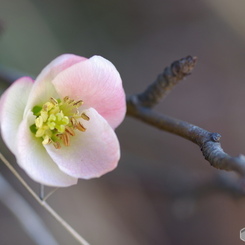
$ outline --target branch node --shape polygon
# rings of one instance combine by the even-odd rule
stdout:
[[[216,133],[211,133],[211,137],[212,141],[216,142],[220,142],[221,136],[220,134]]]

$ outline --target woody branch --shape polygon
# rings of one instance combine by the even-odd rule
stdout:
[[[142,93],[133,95],[127,97],[127,115],[138,119],[148,124],[160,129],[180,136],[198,145],[202,152],[205,159],[215,168],[230,171],[234,171],[244,177],[245,175],[245,156],[241,155],[236,157],[233,157],[224,152],[220,143],[221,134],[210,132],[187,122],[179,120],[157,112],[153,110],[153,107],[161,101],[174,87],[181,80],[191,73],[196,64],[197,57],[188,56],[172,63],[170,67],[165,68],[164,70],[150,86]]]

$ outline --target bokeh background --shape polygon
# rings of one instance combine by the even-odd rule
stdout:
[[[101,55],[113,62],[121,74],[127,94],[138,93],[151,83],[160,72],[174,60],[190,55],[198,56],[198,64],[192,75],[178,85],[172,92],[156,109],[161,112],[192,123],[222,135],[222,145],[229,154],[236,155],[245,152],[245,114],[244,110],[245,98],[245,19],[244,15],[245,5],[244,0],[185,0],[90,0],[54,0],[50,1],[32,0],[0,0],[0,73],[14,78],[23,74],[38,75],[42,68],[57,56],[63,53],[73,53],[87,57],[97,54]],[[217,245],[244,244],[239,238],[239,232],[245,225],[245,199],[212,184],[217,176],[218,170],[212,168],[203,158],[198,146],[179,137],[161,131],[130,118],[126,118],[123,124],[116,130],[121,144],[122,157],[117,169],[101,178],[87,181],[80,180],[78,185],[69,188],[57,190],[48,200],[51,206],[93,245],[175,245],[182,244]],[[42,218],[44,226],[52,233],[59,245],[78,244],[43,208],[38,205],[1,162],[0,172],[17,193],[21,194],[28,203],[17,204],[17,211],[27,223],[27,228],[33,227],[33,211]],[[7,202],[9,196],[14,195],[12,190],[0,187],[0,245],[34,245],[38,243],[32,239],[17,217],[9,210],[13,201]],[[14,158],[1,142],[1,151],[37,192],[40,187],[28,178],[23,171],[16,166]],[[9,85],[2,79],[0,86],[1,92]],[[50,245],[44,232],[44,243],[39,239],[39,244]],[[34,229],[34,237],[41,232]]]

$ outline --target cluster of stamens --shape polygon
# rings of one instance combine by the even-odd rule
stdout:
[[[66,146],[70,146],[70,137],[75,135],[75,130],[78,130],[82,132],[86,131],[86,129],[83,125],[78,119],[82,119],[87,121],[90,119],[84,112],[80,113],[78,109],[84,102],[81,100],[76,101],[66,96],[62,100],[53,98],[51,97],[48,102],[45,103],[41,106],[34,106],[32,110],[33,113],[36,117],[35,124],[31,125],[30,129],[35,135],[37,137],[42,139],[42,144],[53,144],[56,149],[61,149],[61,142]]]

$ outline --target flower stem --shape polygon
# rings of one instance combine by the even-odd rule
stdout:
[[[42,200],[44,200],[44,186],[45,185],[41,184],[40,185],[39,198]]]
[[[54,211],[54,210],[45,200],[41,200],[39,197],[26,182],[14,168],[8,160],[0,153],[0,158],[1,160],[9,169],[21,183],[27,190],[38,203],[42,206],[59,222],[81,245],[89,245],[89,243],[76,231],[58,214]]]

